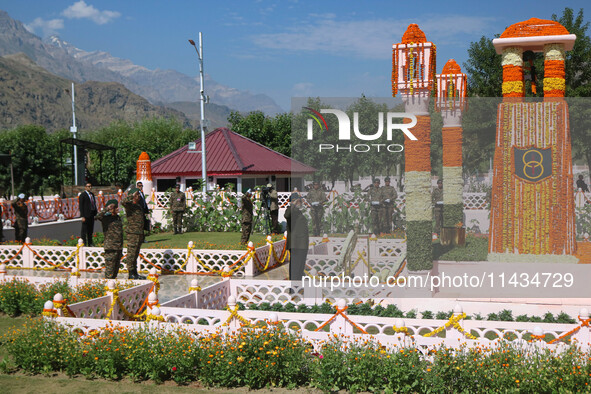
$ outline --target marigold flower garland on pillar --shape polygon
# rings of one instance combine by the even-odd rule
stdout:
[[[524,86],[523,61],[522,57],[524,49],[512,47],[504,49],[502,57],[503,77],[502,89],[503,97],[524,97],[525,93]]]
[[[430,92],[434,85],[436,50],[435,44],[427,41],[425,35],[416,24],[410,24],[403,36],[401,43],[393,45],[393,56],[392,87],[394,97],[399,90],[405,104],[405,112],[414,114],[417,118],[417,124],[410,130],[418,140],[410,140],[405,135],[405,182],[406,204],[407,234],[407,262],[409,271],[431,270],[432,266],[432,213],[431,204],[430,121],[428,107]]]
[[[489,241],[489,260],[508,261],[554,261],[577,262],[572,255],[576,252],[574,202],[572,191],[572,157],[567,103],[560,99],[565,93],[564,51],[573,47],[576,38],[557,22],[532,19],[511,26],[498,39],[492,40],[498,52],[503,51],[503,94],[505,98],[522,97],[522,53],[524,49],[540,52],[543,48],[545,59],[544,102],[522,102],[518,100],[506,100],[499,106],[498,114],[491,211],[491,227]]]
[[[544,97],[565,97],[565,54],[563,45],[557,44],[549,44],[544,46]]]
[[[444,207],[443,212],[443,227],[455,227],[464,222],[463,208],[462,141],[463,130],[461,126],[461,115],[466,103],[466,88],[467,76],[461,72],[460,66],[451,58],[445,65],[441,74],[437,76],[438,83],[437,90],[437,110],[440,111],[443,119],[442,138],[443,170],[443,177],[444,181],[443,196]]]

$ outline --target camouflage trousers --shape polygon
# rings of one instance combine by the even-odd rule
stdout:
[[[127,234],[127,256],[125,260],[126,265],[129,272],[137,272],[137,261],[144,238],[144,234]]]
[[[384,204],[382,207],[380,215],[382,220],[381,227],[381,232],[388,234],[392,232],[393,216],[394,209],[393,205],[389,204]]]
[[[373,234],[377,236],[379,236],[380,232],[381,232],[380,223],[380,208],[378,207],[374,208],[373,205],[370,212],[371,224],[371,229]]]
[[[184,212],[182,211],[173,211],[172,214],[173,229],[174,233],[181,232],[182,232],[182,221]]]
[[[312,207],[311,211],[310,212],[312,217],[313,231],[313,235],[316,236],[321,236],[322,228],[322,224],[324,211],[322,207]]]
[[[26,238],[27,238],[28,228],[28,222],[25,220],[21,220],[17,219],[15,222],[14,226],[15,230],[15,240],[21,243],[24,243]]]
[[[105,273],[105,279],[116,279],[118,274],[121,262],[122,254],[122,249],[109,249],[104,251]]]
[[[246,244],[250,236],[252,229],[252,222],[243,222],[242,225],[242,232],[240,244]]]

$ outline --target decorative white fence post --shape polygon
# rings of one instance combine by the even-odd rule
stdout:
[[[199,264],[192,251],[194,247],[194,245],[193,241],[189,241],[188,243],[187,250],[187,263],[185,267],[185,271],[188,272],[199,272],[200,269]]]
[[[74,288],[77,288],[79,284],[80,274],[80,273],[78,269],[79,268],[73,267],[71,271],[70,276],[68,279],[69,285]]]
[[[411,340],[409,337],[408,333],[408,329],[405,325],[405,323],[403,319],[399,318],[395,320],[395,325],[393,328],[395,332],[395,337],[398,341],[400,346],[406,347],[411,345]]]
[[[334,320],[330,326],[330,332],[337,334],[353,334],[353,327],[348,323],[343,315],[346,313],[347,301],[344,299],[339,299],[335,306],[337,315]]]
[[[34,257],[35,257],[31,249],[30,248],[31,244],[31,240],[29,236],[25,240],[25,245],[23,248],[22,252],[23,268],[26,269],[33,269],[34,267]]]
[[[86,249],[82,239],[80,239],[82,238],[78,239],[77,251],[78,255],[77,257],[78,261],[78,266],[79,270],[85,270],[87,269],[86,258],[86,252],[85,254]]]
[[[60,293],[56,293],[53,298],[53,305],[57,306],[59,306],[55,308],[58,317],[63,317],[64,315],[63,310],[64,302],[63,295]]]
[[[244,265],[245,271],[245,277],[251,278],[255,276],[256,273],[258,273],[258,270],[255,271],[256,268],[254,250],[255,250],[254,245],[252,241],[249,241],[247,247],[247,251],[246,253],[250,254],[250,258],[249,256],[245,257],[249,261]]]
[[[6,277],[7,270],[6,269],[6,264],[2,263],[4,264],[0,264],[0,280],[4,280]]]
[[[240,320],[236,316],[238,308],[237,305],[236,300],[237,299],[233,296],[228,297],[227,305],[229,310],[226,322],[225,321],[224,326],[228,326],[231,331],[236,330],[240,328]]]
[[[464,340],[465,338],[462,332],[453,324],[449,324],[446,328],[446,343],[450,346],[456,346],[458,342]],[[457,323],[462,330],[464,327],[464,323],[461,317],[463,314],[463,309],[460,304],[456,304],[453,311],[452,317]]]
[[[579,313],[578,319],[581,326],[579,330],[572,336],[573,341],[577,341],[578,345],[580,345],[583,351],[587,351],[591,346],[591,330],[589,326],[591,322],[589,319],[589,312],[587,308],[582,308]]]
[[[112,305],[112,309],[111,314],[106,316],[107,319],[116,320],[118,320],[119,314],[119,306],[115,297],[116,297],[115,293],[116,285],[115,280],[108,280],[107,285],[106,293],[105,295],[110,297],[110,304]]]

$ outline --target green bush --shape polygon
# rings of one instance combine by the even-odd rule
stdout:
[[[60,293],[67,302],[69,304],[80,302],[103,296],[105,293],[105,285],[104,281],[88,281],[83,283],[73,290],[65,280],[41,284],[38,288],[34,285],[26,280],[14,278],[9,281],[0,282],[0,312],[4,313],[10,316],[26,315],[33,316],[41,314],[45,301],[52,300],[55,294]],[[118,290],[126,289],[134,286],[133,282],[117,283]]]
[[[591,366],[588,362],[590,354],[572,346],[561,352],[539,349],[535,344],[498,341],[495,346],[460,347],[455,349],[442,347],[423,355],[423,349],[412,347],[388,349],[368,338],[346,341],[341,337],[326,341],[318,352],[299,337],[278,327],[257,329],[245,328],[231,335],[223,336],[218,333],[198,335],[179,328],[175,330],[160,330],[147,326],[129,329],[110,325],[85,335],[61,326],[52,320],[35,319],[26,323],[24,327],[5,332],[2,338],[3,347],[9,358],[3,365],[12,365],[18,370],[33,374],[63,372],[70,376],[83,375],[89,378],[99,377],[114,380],[128,377],[135,381],[151,380],[155,382],[174,381],[181,384],[198,380],[209,386],[261,388],[313,386],[327,392],[343,390],[351,391],[433,393],[466,392],[563,392],[586,391],[591,381]]]

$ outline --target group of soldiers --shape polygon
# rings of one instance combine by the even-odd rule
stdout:
[[[394,210],[397,209],[395,204],[397,196],[397,193],[395,187],[391,185],[390,176],[384,179],[385,185],[380,188],[380,179],[375,177],[368,191],[367,198],[370,205],[371,229],[373,234],[378,235],[382,233],[387,234],[392,233],[393,217]]]
[[[142,195],[140,189],[136,188],[132,188],[122,202],[122,206],[125,208],[127,220],[126,232],[127,244],[127,254],[125,262],[128,270],[129,279],[146,279],[137,273],[137,261],[144,238],[145,223],[146,219],[144,207],[142,203]],[[101,223],[103,228],[104,238],[105,279],[115,279],[117,277],[122,256],[123,240],[123,225],[121,219],[118,214],[118,201],[115,199],[107,201],[103,210],[96,217]]]

